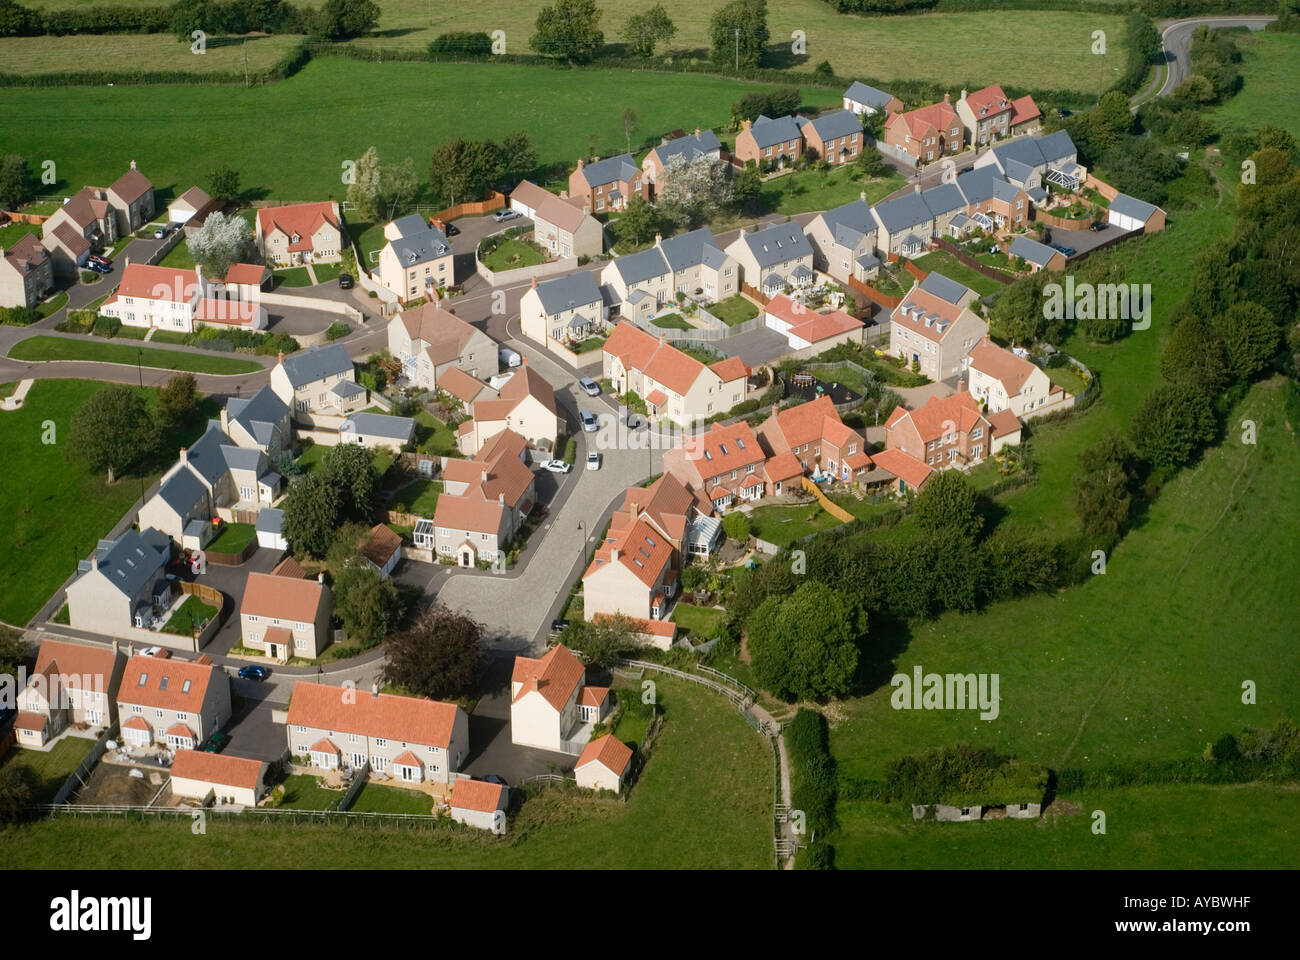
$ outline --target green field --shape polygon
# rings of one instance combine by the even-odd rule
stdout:
[[[207,552],[234,554],[239,554],[256,536],[256,529],[254,525],[249,523],[235,523],[231,522],[223,524],[218,534],[206,547]]]
[[[480,259],[489,270],[496,272],[542,264],[546,261],[544,254],[517,238],[511,238],[503,241],[497,248]]]
[[[868,203],[875,203],[904,185],[904,178],[892,170],[888,177],[868,178],[861,174],[855,165],[849,164],[823,173],[815,170],[807,170],[786,174],[764,183],[760,195],[763,209],[768,212],[791,215],[795,213],[825,210],[858,200],[864,192]]]
[[[803,537],[840,525],[840,521],[823,510],[819,504],[811,503],[806,505],[790,506],[766,506],[755,509],[751,514],[753,536],[784,547]]]
[[[367,783],[361,790],[349,810],[355,812],[370,812],[425,815],[430,815],[433,810],[433,799],[428,795],[419,791],[373,783]]]
[[[968,287],[982,297],[1003,289],[1006,285],[999,282],[960,262],[950,253],[941,250],[929,253],[913,261],[916,266],[928,272],[936,272]],[[1008,273],[1008,277],[1015,276]]]
[[[51,803],[64,783],[94,746],[94,741],[89,738],[66,736],[47,751],[14,747],[0,761],[0,769],[10,766],[24,766],[35,775],[33,803]]]
[[[1216,125],[1234,125],[1250,128],[1266,122],[1281,127],[1300,138],[1300,103],[1293,96],[1278,96],[1278,90],[1294,89],[1297,79],[1297,66],[1300,62],[1300,34],[1255,33],[1237,40],[1243,55],[1243,85],[1241,90],[1223,105],[1210,110]]]
[[[398,512],[409,513],[424,517],[432,517],[440,494],[443,488],[442,482],[426,479],[416,479],[395,493],[392,508]]]
[[[145,367],[219,375],[230,375],[254,372],[264,369],[261,365],[251,361],[204,354],[115,344],[89,340],[80,340],[47,336],[34,336],[16,343],[7,356],[13,359],[28,361],[85,361],[122,364],[134,366],[138,362]]]
[[[189,43],[182,43],[170,34],[128,34],[96,35],[82,34],[65,36],[11,37],[0,39],[0,61],[4,72],[22,75],[100,69],[110,64],[147,63],[150,69],[162,71],[180,71],[197,74],[220,72],[238,73],[244,71],[246,51],[249,71],[259,73],[273,65],[300,42],[301,38],[292,35],[249,37],[246,45],[236,42],[221,44],[210,40],[205,54],[192,54]]]
[[[377,868],[760,869],[772,866],[771,807],[773,789],[771,752],[724,698],[700,686],[666,677],[654,678],[665,723],[649,761],[627,801],[560,790],[546,791],[527,801],[504,837],[444,824],[422,832],[379,826],[263,825],[210,818],[205,842],[195,843],[187,820],[135,822],[126,830],[120,820],[58,819],[0,830],[0,838],[9,868],[40,868],[76,850],[79,865],[87,869],[143,865],[156,869],[259,869],[270,863],[291,863],[302,869],[335,869],[353,866],[362,852],[368,866]],[[294,788],[314,798],[313,783]]]

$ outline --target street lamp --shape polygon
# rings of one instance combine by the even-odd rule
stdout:
[[[738,43],[740,30],[737,26],[734,31],[735,41],[735,58],[736,64],[735,69],[738,74]]]
[[[582,567],[586,567],[586,546],[585,521],[579,520],[577,524],[577,528],[582,535],[582,540],[580,548],[582,563]]]

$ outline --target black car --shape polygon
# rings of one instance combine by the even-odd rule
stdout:
[[[563,619],[557,619],[552,622],[551,629],[552,635],[557,635],[563,632],[569,625],[570,621]]]
[[[459,235],[461,231],[459,229],[454,223],[448,222],[444,231],[446,236],[450,237]]]
[[[342,289],[351,289],[354,285],[354,279],[350,274],[344,273],[340,273],[338,279],[339,287]]]
[[[1100,232],[1105,230],[1107,226],[1107,223],[1103,221],[1094,221],[1090,224],[1089,229],[1094,232]]]
[[[1058,112],[1060,117],[1067,118],[1073,115],[1072,111],[1066,108],[1060,108]]]
[[[1053,243],[1050,246],[1067,257],[1067,258],[1075,255],[1076,251],[1075,249],[1065,245]]]

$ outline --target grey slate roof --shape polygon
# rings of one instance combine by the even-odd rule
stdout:
[[[335,384],[331,389],[331,393],[342,398],[348,398],[366,393],[367,388],[353,381],[343,380]]]
[[[961,192],[955,184],[944,183],[922,192],[921,197],[932,214],[936,217],[964,207],[966,203]]]
[[[859,199],[824,212],[821,216],[835,243],[850,248],[856,247],[865,236],[874,234],[877,226],[871,216],[869,204]]]
[[[565,310],[589,305],[602,299],[601,292],[594,276],[591,272],[584,270],[577,273],[559,277],[539,283],[536,290],[543,309],[549,315],[557,314]]]
[[[886,92],[862,83],[854,81],[845,92],[844,96],[853,101],[882,110],[892,97]]]
[[[232,398],[227,401],[227,412],[231,421],[238,423],[260,444],[265,445],[269,444],[273,438],[274,427],[290,414],[289,409],[268,385],[263,387],[247,400]]]
[[[857,263],[865,269],[872,269],[880,266],[880,261],[878,257],[871,253],[867,253],[857,258]]]
[[[1017,236],[1008,247],[1008,254],[1013,257],[1019,257],[1030,263],[1043,267],[1058,253],[1050,247],[1037,241],[1024,236]]]
[[[1030,165],[1015,159],[1007,159],[1004,164],[1007,177],[1018,182],[1025,183],[1034,173],[1034,168]]]
[[[932,220],[934,215],[921,195],[917,193],[910,193],[901,197],[876,204],[874,208],[875,214],[887,231],[892,234]]]
[[[401,235],[412,234],[421,232],[429,227],[429,223],[417,214],[411,214],[392,221]]]
[[[1045,161],[1052,163],[1067,157],[1077,155],[1077,150],[1068,132],[1062,129],[1047,135],[1034,137]]]
[[[668,263],[658,247],[652,247],[643,251],[615,258],[613,262],[619,275],[627,285],[642,282],[651,278],[663,275],[669,271]]]
[[[227,465],[232,469],[247,470],[257,472],[261,470],[264,456],[259,450],[244,448],[233,445],[227,445],[222,448],[223,456]]]
[[[774,224],[758,231],[744,233],[741,238],[752,253],[760,267],[766,267],[794,259],[812,255],[812,248],[805,234],[797,222]]]
[[[992,148],[994,154],[1005,169],[1007,161],[1014,160],[1031,167],[1043,166],[1076,154],[1077,150],[1066,130],[1059,130],[1047,136],[1018,137],[996,145]]]
[[[388,415],[359,412],[353,414],[346,419],[353,424],[357,435],[376,436],[396,440],[404,443],[409,440],[414,430],[414,420],[406,417],[397,417]]]
[[[451,247],[444,233],[414,214],[397,221],[403,235],[389,242],[401,267],[408,267],[449,255],[451,251]],[[414,220],[419,224],[411,224],[409,232],[400,226]]]
[[[965,296],[972,292],[969,288],[937,272],[931,272],[920,284],[920,289],[932,294],[952,304],[957,304]]]
[[[799,126],[794,117],[788,115],[778,118],[758,117],[751,126],[751,133],[758,147],[764,149],[778,144],[801,139],[802,135]]]
[[[226,472],[227,464],[223,450],[229,444],[229,440],[222,431],[218,421],[209,421],[208,428],[200,438],[188,448],[186,454],[189,465],[210,487],[214,486]]]
[[[256,531],[277,534],[281,532],[283,517],[283,510],[268,507],[263,509],[259,512],[255,526]]]
[[[340,344],[325,346],[315,346],[286,358],[282,364],[291,384],[296,388],[339,374],[344,374],[352,370],[352,361],[344,347]]]
[[[166,563],[167,556],[136,530],[128,530],[115,541],[101,541],[96,550],[99,569],[113,585],[125,595],[133,597],[142,587],[156,579],[159,571]]]
[[[589,186],[594,187],[617,181],[630,181],[639,176],[640,171],[630,154],[624,154],[585,164],[582,172]]]
[[[712,130],[702,130],[699,139],[693,134],[673,140],[666,144],[661,145],[654,150],[662,164],[666,165],[674,157],[680,156],[687,164],[699,156],[721,150],[721,143]]]
[[[846,109],[842,109],[817,117],[807,121],[817,133],[818,137],[825,141],[845,136],[849,136],[863,132],[862,122],[856,114]]]
[[[182,516],[206,495],[207,490],[197,477],[188,469],[181,468],[160,485],[157,495],[176,513]]]
[[[963,231],[972,222],[971,218],[963,214],[959,213],[954,216],[950,222],[950,226]]]
[[[1030,199],[1036,203],[1044,201],[1048,198],[1048,193],[1043,187],[1034,187],[1028,189],[1026,192]]]
[[[711,231],[707,228],[702,228],[661,241],[660,248],[662,255],[673,271],[679,271],[703,264],[715,268],[720,267],[725,258],[724,252],[718,247]]]
[[[1000,176],[995,167],[983,167],[965,172],[957,177],[956,185],[968,203],[979,203],[995,197],[1006,200],[1014,199],[1017,189]]]
[[[1126,194],[1119,193],[1109,204],[1109,208],[1124,216],[1131,217],[1146,222],[1159,208],[1151,204]]]

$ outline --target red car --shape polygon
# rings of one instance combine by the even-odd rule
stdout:
[[[95,255],[90,255],[88,259],[90,263],[96,264],[103,267],[107,267],[111,266],[111,260]]]

